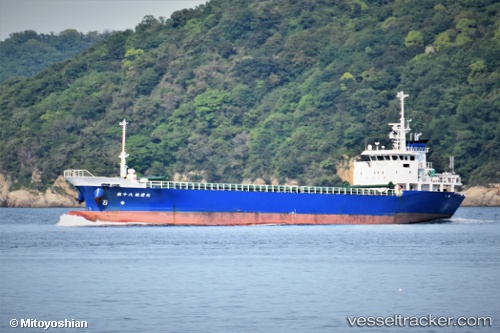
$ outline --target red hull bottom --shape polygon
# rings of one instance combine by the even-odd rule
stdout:
[[[116,211],[99,212],[89,211],[71,211],[68,215],[78,216],[82,217],[89,221],[128,223],[133,224],[166,225],[193,226],[234,226],[257,225],[317,225],[340,224],[401,224],[431,221],[437,219],[451,217],[446,215],[428,214],[397,214],[393,216],[342,215],[310,214],[280,214],[258,213],[215,213],[161,212],[133,211],[122,212]]]

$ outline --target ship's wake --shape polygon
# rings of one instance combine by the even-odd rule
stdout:
[[[66,214],[63,214],[59,219],[57,226],[70,227],[81,227],[112,226],[123,226],[128,225],[123,223],[117,222],[90,221],[84,218],[84,217]],[[142,224],[140,223],[133,223],[136,225]]]
[[[457,217],[459,218],[454,218],[450,219],[451,224],[452,223],[467,224],[489,223],[496,223],[500,222],[500,220],[498,219],[479,218],[475,218],[463,217],[465,218]]]

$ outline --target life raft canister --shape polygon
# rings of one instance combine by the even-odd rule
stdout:
[[[102,202],[104,195],[104,189],[100,187],[98,188],[96,188],[93,193],[95,202],[98,203],[98,204]]]

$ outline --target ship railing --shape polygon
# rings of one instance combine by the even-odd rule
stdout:
[[[419,177],[419,181],[422,182],[429,182],[436,183],[451,184],[460,185],[461,183],[461,179],[460,175],[455,174],[451,173],[437,173],[432,176],[426,175],[422,177]]]
[[[439,175],[442,180],[443,183],[448,184],[461,184],[461,178],[459,175],[447,174],[441,174]]]
[[[446,173],[442,173],[444,174],[435,174],[433,178],[432,176],[432,181],[434,182],[446,184],[461,184],[461,180],[459,175],[452,174]]]
[[[64,176],[65,178],[70,177],[95,177],[93,174],[86,170],[65,170],[64,172]]]
[[[419,152],[423,152],[427,153],[431,150],[429,148],[425,147],[417,147],[407,146],[407,151]]]
[[[322,194],[338,194],[351,195],[355,194],[360,195],[380,195],[393,196],[395,195],[394,190],[385,188],[379,188],[375,189],[363,188],[333,187],[311,186],[276,185],[244,184],[214,183],[175,182],[168,181],[148,181],[145,186],[149,188],[166,189],[204,190],[233,191],[258,192],[293,193]]]

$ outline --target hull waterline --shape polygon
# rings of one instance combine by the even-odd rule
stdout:
[[[117,222],[127,224],[135,224],[165,225],[178,226],[237,226],[260,225],[319,225],[342,224],[402,224],[424,222],[451,217],[450,215],[436,214],[397,214],[393,216],[340,215],[294,214],[238,213],[201,213],[155,212],[142,211],[130,212],[103,212],[81,211],[71,211],[69,215],[82,217],[89,221],[96,222]]]

